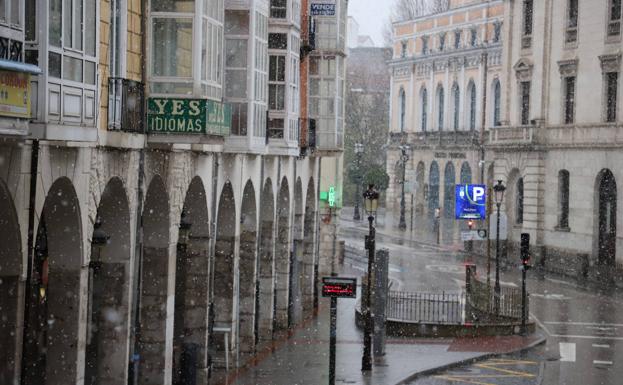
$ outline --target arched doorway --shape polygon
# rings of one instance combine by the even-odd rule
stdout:
[[[18,307],[21,301],[20,292],[20,280],[22,260],[20,229],[14,204],[11,196],[4,183],[0,179],[0,310],[0,340],[2,344],[0,351],[0,384],[12,384],[18,376],[15,356],[18,332]]]
[[[615,266],[616,248],[617,212],[617,189],[615,177],[610,170],[605,169],[600,172],[597,180],[598,192],[598,206],[597,204],[598,216],[598,248],[597,263],[600,265]]]
[[[272,181],[267,179],[262,190],[260,212],[261,230],[259,272],[259,299],[256,303],[256,344],[259,342],[264,342],[272,340],[273,323],[274,291],[275,286],[274,281],[274,225],[275,207]]]
[[[173,340],[173,384],[185,384],[190,381],[185,376],[186,372],[184,368],[188,365],[185,361],[185,357],[189,357],[195,351],[197,355],[196,370],[207,374],[207,332],[209,292],[209,238],[210,234],[206,192],[201,177],[194,177],[188,187],[180,219],[178,240],[176,250],[176,262]]]
[[[429,174],[428,209],[428,215],[432,226],[434,223],[436,210],[440,207],[439,196],[440,180],[439,167],[436,161],[433,161],[431,164]]]
[[[313,311],[314,301],[314,290],[316,278],[315,270],[314,249],[314,242],[316,235],[315,225],[316,211],[316,193],[314,179],[310,178],[306,194],[304,223],[303,228],[304,233],[302,270],[300,276],[300,285],[302,289],[303,301],[303,307],[304,315],[309,315]]]
[[[275,254],[275,291],[274,295],[275,311],[273,318],[274,322],[273,331],[281,331],[286,329],[288,325],[288,294],[290,251],[289,243],[290,237],[290,196],[288,180],[284,177],[281,182],[277,202],[277,236]]]
[[[140,302],[140,327],[137,333],[139,344],[140,363],[138,376],[140,385],[163,384],[171,375],[171,365],[165,363],[167,348],[172,349],[171,345],[167,343],[167,308],[169,303],[168,294],[170,225],[169,212],[169,198],[163,181],[159,176],[155,176],[150,183],[146,194],[143,215],[143,247],[142,264],[140,278],[141,293]]]
[[[232,355],[236,350],[235,344],[237,339],[233,332],[235,328],[234,321],[234,282],[236,274],[235,270],[236,238],[236,227],[237,215],[233,189],[231,183],[227,181],[223,188],[219,200],[217,216],[217,226],[214,268],[214,317],[215,327],[231,330],[229,347],[227,352],[223,339],[219,337],[214,339],[216,353],[217,357],[229,356],[231,361]]]
[[[131,235],[129,205],[123,182],[118,178],[112,178],[102,193],[95,221],[93,234],[91,238],[91,256],[89,264],[87,326],[85,361],[85,385],[104,384],[115,385],[123,382],[127,379],[128,349],[128,326],[130,279]]]
[[[78,348],[83,340],[78,336],[80,321],[80,307],[82,251],[81,223],[79,202],[74,187],[68,178],[63,177],[55,181],[47,194],[36,238],[33,271],[30,284],[32,296],[30,302],[28,318],[25,322],[27,329],[24,345],[23,383],[29,385],[66,384],[78,382]]]
[[[424,212],[425,192],[425,166],[423,162],[419,162],[416,168],[416,199],[415,215],[417,219],[422,216]]]
[[[455,169],[453,163],[449,162],[446,165],[444,172],[444,216],[446,219],[450,219],[454,217],[455,197],[456,177],[455,173]],[[449,220],[448,223],[452,223]]]
[[[240,351],[243,353],[253,353],[255,345],[255,302],[258,295],[256,291],[256,284],[257,280],[256,275],[257,235],[257,210],[254,185],[248,180],[243,192],[240,224],[241,228],[240,240],[239,283],[239,331]]]
[[[292,251],[290,255],[289,290],[288,299],[289,297],[288,308],[288,327],[292,327],[302,320],[302,287],[301,283],[302,263],[304,250],[303,241],[304,211],[302,191],[302,180],[298,178],[295,185],[294,206],[294,221],[292,225],[293,229],[292,236]]]

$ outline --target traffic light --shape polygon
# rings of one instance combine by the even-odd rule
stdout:
[[[472,230],[474,225],[474,221],[470,219],[469,221],[468,219],[468,226],[469,230]]]
[[[521,233],[520,254],[523,268],[527,270],[531,267],[530,264],[530,254],[529,250],[530,244],[530,234],[526,233]]]

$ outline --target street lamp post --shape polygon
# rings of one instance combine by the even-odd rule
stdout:
[[[371,313],[371,295],[373,284],[373,268],[375,253],[375,234],[374,221],[378,205],[379,193],[374,189],[374,185],[370,184],[367,191],[363,194],[365,205],[365,209],[368,215],[369,227],[369,234],[366,238],[365,246],[368,252],[368,272],[366,296],[365,307],[362,306],[362,314],[365,322],[364,329],[364,342],[362,362],[362,371],[369,371],[372,369],[371,354],[372,334],[374,329],[373,320]]]
[[[355,202],[353,220],[357,221],[361,219],[360,214],[359,208],[360,196],[360,187],[362,179],[361,172],[361,157],[363,153],[364,149],[364,145],[356,142],[354,150],[356,155],[356,170],[357,174],[356,181],[356,187]]]
[[[495,201],[497,209],[496,240],[496,270],[494,292],[494,308],[496,316],[499,315],[500,303],[500,277],[499,279],[500,271],[499,257],[500,251],[500,209],[503,199],[506,188],[503,184],[502,180],[498,180],[498,182],[493,188],[495,195]]]
[[[400,214],[399,229],[404,230],[406,229],[405,208],[405,193],[406,171],[406,165],[409,158],[408,153],[409,147],[405,145],[399,147],[401,152],[401,158],[400,158],[402,166],[401,191]]]

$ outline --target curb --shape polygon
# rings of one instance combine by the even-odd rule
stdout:
[[[505,352],[493,353],[483,353],[482,355],[463,360],[458,361],[451,363],[413,373],[395,384],[396,385],[405,385],[412,381],[424,376],[432,374],[449,369],[487,360],[488,359],[503,355],[518,353],[529,350],[546,342],[546,337],[542,336],[539,339],[523,347]]]

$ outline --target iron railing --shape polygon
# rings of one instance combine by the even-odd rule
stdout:
[[[504,286],[500,286],[499,314],[496,314],[495,303],[495,292],[493,286],[472,277],[471,280],[471,290],[467,297],[467,301],[472,308],[486,314],[493,316],[516,319],[521,319],[522,299],[522,295],[521,288],[516,287]],[[525,307],[529,308],[529,299]]]
[[[144,133],[144,87],[143,83],[121,78],[109,78],[108,124],[108,130],[119,130],[132,133]]]
[[[387,319],[410,322],[446,324],[462,324],[464,321],[464,306],[465,300],[464,293],[414,293],[391,291],[388,296],[387,309]]]

